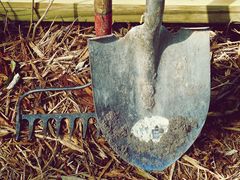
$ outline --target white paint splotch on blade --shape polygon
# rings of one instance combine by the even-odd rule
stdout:
[[[146,117],[140,120],[132,127],[131,132],[135,137],[139,138],[139,140],[143,141],[148,142],[151,140],[156,143],[157,142],[159,142],[163,134],[165,134],[168,130],[169,120],[163,117],[159,116],[154,116],[150,117]]]

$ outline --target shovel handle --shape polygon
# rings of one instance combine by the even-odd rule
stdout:
[[[94,4],[95,18],[95,26],[96,36],[103,36],[108,35],[112,33],[112,0],[94,0]]]
[[[146,10],[144,20],[144,24],[148,31],[153,32],[158,29],[161,25],[162,24],[163,14],[165,2],[165,0],[147,0],[146,3]]]

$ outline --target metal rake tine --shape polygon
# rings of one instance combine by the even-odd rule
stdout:
[[[56,136],[59,137],[60,133],[60,131],[62,119],[55,119],[56,123]]]
[[[34,121],[32,120],[27,120],[29,124],[28,123],[29,132],[28,139],[31,140],[33,136],[34,130]]]
[[[43,130],[42,131],[45,136],[47,135],[47,131],[48,125],[49,120],[48,119],[44,119],[42,120],[43,122]]]
[[[83,119],[82,122],[82,132],[83,138],[86,138],[86,134],[88,125],[88,119],[86,120],[87,119]]]
[[[69,121],[70,127],[70,138],[72,138],[74,131],[75,120],[76,121],[74,118],[69,119],[70,123]]]

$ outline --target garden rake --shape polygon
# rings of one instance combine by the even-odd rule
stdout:
[[[82,86],[71,87],[59,88],[47,88],[31,90],[25,93],[19,98],[17,106],[16,128],[16,139],[18,140],[20,139],[21,125],[22,121],[24,121],[24,120],[28,122],[29,135],[28,136],[31,140],[34,134],[33,129],[34,129],[34,125],[37,120],[41,120],[43,123],[43,133],[47,135],[47,131],[49,120],[54,119],[56,122],[56,134],[59,135],[60,133],[60,129],[62,120],[67,119],[69,120],[70,128],[71,132],[70,133],[71,137],[73,135],[74,125],[77,119],[81,119],[82,121],[82,129],[83,137],[85,137],[88,124],[88,120],[91,118],[96,118],[96,117],[95,113],[77,113],[67,114],[69,113],[63,114],[23,114],[22,109],[22,105],[23,99],[27,96],[31,94],[44,92],[48,92],[53,91],[53,92],[62,91],[68,91],[84,89],[85,88],[91,86],[91,82]]]
[[[97,117],[95,113],[75,113],[67,114],[69,113],[61,114],[23,114],[22,109],[22,103],[25,97],[31,94],[44,92],[71,91],[76,90],[80,90],[91,86],[91,82],[89,83],[82,86],[71,87],[55,88],[42,88],[31,90],[25,93],[19,98],[17,106],[16,127],[16,139],[19,140],[22,127],[21,124],[24,120],[28,122],[29,136],[28,134],[29,139],[32,139],[34,134],[34,125],[37,120],[41,120],[43,125],[43,134],[46,135],[48,127],[49,120],[55,119],[56,125],[56,135],[58,136],[60,133],[60,129],[62,120],[67,119],[69,120],[70,128],[70,136],[73,136],[74,126],[77,119],[82,119],[82,135],[84,139],[87,129],[89,119]],[[106,35],[111,34],[112,22],[112,5],[111,1],[107,0],[108,1],[101,1],[97,0],[94,1],[95,19],[95,30],[97,36],[102,36]],[[96,132],[99,133],[99,131]]]

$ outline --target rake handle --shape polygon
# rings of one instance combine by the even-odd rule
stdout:
[[[94,0],[94,4],[95,18],[95,26],[96,36],[103,36],[108,35],[112,33],[112,0]]]

